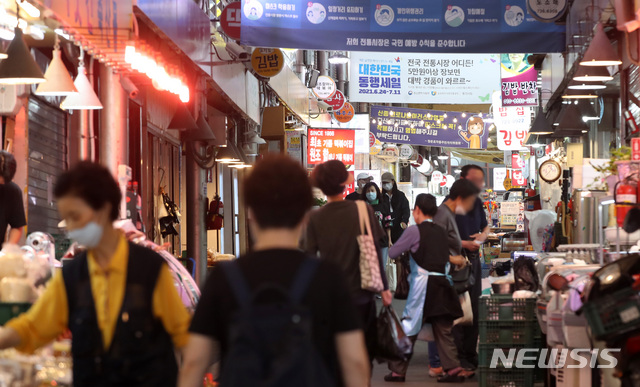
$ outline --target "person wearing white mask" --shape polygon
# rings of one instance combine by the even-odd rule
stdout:
[[[345,200],[361,200],[363,193],[363,189],[365,185],[373,181],[373,177],[364,172],[357,175],[357,186],[356,191],[346,196]]]
[[[49,343],[68,329],[72,332],[73,378],[75,386],[176,386],[178,370],[174,349],[186,346],[189,336],[188,332],[190,317],[175,288],[170,271],[163,258],[151,250],[128,242],[124,234],[112,226],[118,216],[122,197],[120,188],[108,169],[98,164],[84,161],[58,177],[54,193],[61,217],[65,220],[70,238],[87,249],[63,267],[53,278],[45,291],[29,311],[10,321],[0,331],[0,348],[16,347],[19,351],[30,352]]]
[[[462,255],[462,242],[456,222],[456,215],[464,215],[471,211],[475,204],[477,197],[480,192],[479,188],[469,180],[462,179],[455,182],[451,188],[448,197],[440,206],[433,220],[435,223],[444,228],[448,236],[448,244],[451,256],[457,256]]]
[[[392,215],[391,242],[394,243],[400,238],[404,230],[407,228],[411,213],[409,202],[405,194],[399,190],[393,174],[389,172],[385,172],[381,177],[382,187],[384,194],[384,200],[389,204]]]

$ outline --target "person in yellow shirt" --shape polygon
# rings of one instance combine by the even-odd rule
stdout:
[[[50,342],[69,328],[72,334],[74,387],[129,386],[175,386],[178,371],[174,347],[179,349],[187,345],[190,316],[178,295],[167,265],[159,255],[148,249],[129,243],[122,232],[111,225],[118,217],[122,192],[109,170],[95,163],[82,162],[60,176],[55,187],[59,213],[66,222],[69,237],[88,249],[63,267],[62,272],[56,274],[39,300],[24,314],[8,322],[0,332],[0,348],[16,347],[20,351],[30,352]]]

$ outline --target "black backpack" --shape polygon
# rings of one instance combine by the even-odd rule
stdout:
[[[318,353],[313,342],[312,316],[307,307],[301,305],[301,301],[318,265],[318,259],[307,258],[302,264],[289,291],[276,284],[264,284],[254,292],[251,291],[237,263],[231,262],[222,265],[239,305],[239,309],[232,317],[229,333],[229,347],[221,371],[219,381],[221,387],[293,387],[336,386],[323,360]],[[257,303],[261,295],[275,293],[282,295],[282,302]]]

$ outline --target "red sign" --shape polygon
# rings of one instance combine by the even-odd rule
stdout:
[[[512,172],[512,185],[515,186],[522,187],[526,186],[526,180],[523,175],[523,171],[521,170],[514,169]]]
[[[223,30],[226,35],[230,38],[236,40],[240,40],[241,36],[241,2],[237,1],[229,4],[224,8],[220,17],[220,23]]]
[[[525,166],[525,162],[520,153],[518,152],[513,152],[512,155],[512,168],[517,169],[523,169]]]
[[[324,101],[332,107],[334,111],[338,111],[343,108],[344,105],[346,100],[345,99],[343,92],[339,90],[337,90],[332,97],[327,99]]]
[[[355,130],[314,129],[309,129],[308,134],[308,164],[319,164],[331,160],[337,160],[341,161],[346,165],[353,165],[355,154]]]
[[[375,145],[376,141],[375,135],[374,134],[370,132],[369,135],[369,146],[372,147]]]
[[[347,172],[350,174],[351,178],[351,183],[346,185],[345,184],[345,188],[343,192],[344,197],[354,192],[355,192],[355,187],[354,172],[352,171]]]
[[[355,111],[352,105],[348,102],[347,101],[341,109],[337,111],[334,111],[334,116],[336,120],[342,123],[346,123],[352,120],[355,114]]]
[[[632,160],[635,161],[640,161],[640,138],[632,138]]]

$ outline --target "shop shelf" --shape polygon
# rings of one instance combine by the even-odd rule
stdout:
[[[31,307],[31,303],[0,303],[0,325],[3,325],[10,320],[15,317],[16,317],[25,312]]]
[[[631,288],[627,288],[598,299],[584,303],[584,310],[585,316],[591,328],[592,336],[599,340],[605,340],[611,335],[618,335],[635,330],[640,329],[640,295]]]
[[[479,321],[537,321],[536,308],[536,298],[514,298],[510,295],[494,295],[490,297],[481,297],[479,305]]]
[[[509,369],[499,368],[479,367],[479,387],[533,387],[536,380],[535,369],[521,369],[511,368]]]
[[[510,345],[531,345],[541,338],[541,332],[537,321],[511,320],[512,321],[501,320],[499,321],[479,321],[479,333],[480,343],[487,344],[496,345],[500,343]]]

